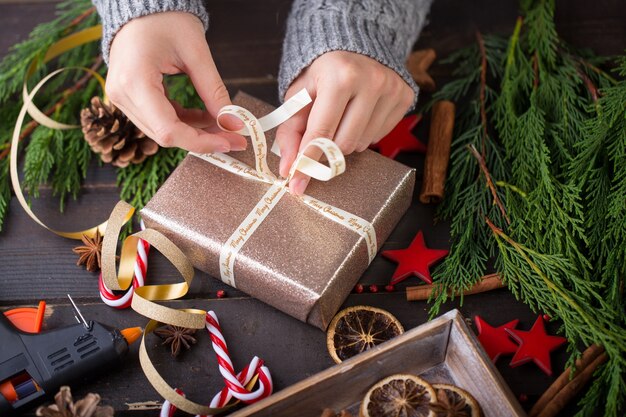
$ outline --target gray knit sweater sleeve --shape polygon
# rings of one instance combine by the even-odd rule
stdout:
[[[208,27],[208,16],[202,0],[92,0],[97,9],[102,21],[103,26],[102,49],[104,60],[108,63],[110,47],[112,41],[116,33],[129,21],[135,18],[155,13],[169,11],[182,11],[191,13],[197,16],[202,22],[206,31]]]
[[[405,67],[405,61],[425,22],[432,0],[295,0],[287,25],[287,31],[283,46],[283,52],[279,75],[279,95],[282,100],[291,82],[320,55],[330,51],[341,50],[359,53],[372,58],[397,72],[414,90],[417,98],[418,88]]]
[[[410,50],[425,22],[432,0],[295,0],[288,20],[278,81],[279,87],[279,96],[282,100],[287,89],[294,79],[319,56],[330,51],[341,50],[359,53],[370,57],[396,71],[414,90],[417,98],[418,88],[405,67],[405,62]],[[117,31],[126,23],[134,18],[154,13],[168,11],[183,11],[192,13],[202,20],[206,30],[208,23],[208,15],[201,0],[93,0],[103,21],[103,35],[102,46],[104,59],[108,63],[110,45]]]

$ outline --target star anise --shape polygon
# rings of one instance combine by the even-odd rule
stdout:
[[[101,398],[98,394],[89,393],[82,399],[75,402],[74,403],[70,388],[64,385],[55,396],[55,404],[47,406],[42,406],[37,409],[36,415],[40,417],[114,417],[114,411],[112,407],[108,406],[98,406]]]
[[[82,239],[83,245],[74,248],[72,251],[80,256],[76,264],[80,266],[84,264],[87,270],[91,272],[95,272],[101,268],[102,235],[100,233],[97,229],[95,236],[92,238],[83,234]]]
[[[469,408],[465,399],[455,393],[449,392],[443,389],[437,389],[436,402],[430,404],[429,407],[436,417],[470,417],[471,409]]]
[[[196,340],[193,336],[197,330],[177,326],[167,325],[154,330],[154,334],[163,339],[162,345],[170,345],[172,357],[177,357],[180,352],[182,345],[187,349],[190,349],[192,344],[196,344]]]

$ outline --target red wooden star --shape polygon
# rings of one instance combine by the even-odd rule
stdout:
[[[490,325],[479,316],[475,316],[474,320],[478,331],[478,338],[485,351],[494,364],[502,354],[513,354],[518,350],[518,346],[513,342],[506,331],[506,329],[515,329],[519,321],[518,318],[498,327],[494,327]]]
[[[516,367],[532,360],[541,370],[549,376],[552,375],[550,356],[550,352],[567,342],[566,338],[558,336],[553,336],[546,333],[542,316],[540,314],[530,331],[526,331],[507,329],[506,330],[520,345],[510,364],[511,367]]]
[[[415,137],[412,132],[413,128],[420,122],[422,118],[421,114],[416,114],[405,117],[389,133],[378,142],[370,146],[371,149],[378,150],[381,154],[394,160],[398,154],[405,151],[426,152],[426,146]]]
[[[388,259],[395,261],[399,264],[392,277],[390,284],[394,285],[411,276],[417,276],[428,284],[432,284],[432,278],[429,271],[430,266],[448,254],[448,250],[431,249],[426,247],[421,229],[408,248],[399,250],[391,250],[383,251],[382,255]]]

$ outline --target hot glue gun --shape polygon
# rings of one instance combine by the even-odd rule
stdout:
[[[89,375],[95,374],[117,364],[128,351],[130,344],[139,338],[142,332],[141,328],[129,328],[121,331],[90,320],[85,319],[69,295],[78,323],[62,328],[40,332],[46,302],[40,302],[38,309],[16,309],[0,314],[0,416],[14,415],[31,408],[39,402],[55,394],[61,386],[76,382]]]

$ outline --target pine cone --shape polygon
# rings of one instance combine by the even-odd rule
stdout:
[[[117,108],[111,102],[103,102],[100,97],[96,96],[91,99],[91,106],[81,111],[81,124],[85,139],[95,153],[100,154],[103,162],[119,167],[125,167],[132,163],[137,164],[143,162],[147,157],[156,153],[159,148],[158,144],[148,137],[138,128]]]
[[[101,398],[98,394],[89,393],[85,398],[74,402],[69,386],[63,386],[55,396],[55,404],[47,406],[42,406],[37,409],[36,415],[40,417],[114,417],[114,411],[112,407],[108,406],[98,406]]]

